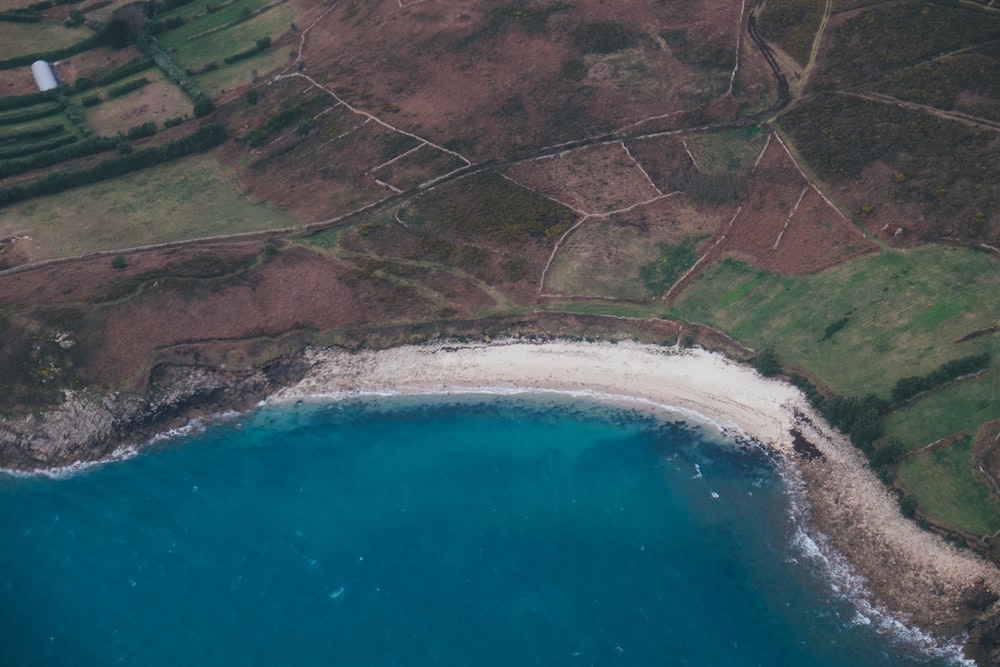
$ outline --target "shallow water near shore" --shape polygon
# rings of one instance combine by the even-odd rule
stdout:
[[[856,605],[800,532],[785,483],[766,453],[707,430],[634,411],[576,399],[478,396],[369,399],[270,406],[211,425],[205,431],[155,443],[135,458],[90,468],[64,478],[0,476],[0,526],[6,545],[0,552],[0,665],[94,665],[98,664],[587,665],[839,666],[956,665],[954,655],[898,634]]]

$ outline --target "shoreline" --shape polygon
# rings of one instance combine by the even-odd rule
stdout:
[[[963,648],[969,664],[1000,666],[1000,567],[972,553],[959,550],[901,515],[895,498],[868,468],[866,460],[848,441],[816,414],[801,391],[783,380],[762,377],[747,364],[704,349],[633,342],[574,342],[564,339],[486,338],[486,342],[438,342],[351,351],[344,348],[311,348],[240,373],[181,367],[169,368],[149,398],[108,396],[101,400],[68,394],[63,409],[41,420],[0,421],[0,454],[13,465],[0,471],[15,475],[58,477],[137,454],[149,444],[222,415],[251,410],[255,406],[385,395],[408,396],[462,394],[557,394],[594,400],[635,410],[677,415],[681,420],[716,429],[723,437],[764,447],[785,475],[804,537],[818,549],[831,575],[831,584],[856,601],[862,617],[888,630],[932,640],[955,656]]]
[[[709,351],[635,343],[580,343],[557,340],[538,343],[505,340],[488,343],[440,343],[353,352],[337,349],[308,349],[304,355],[310,367],[301,381],[272,393],[267,403],[288,403],[380,394],[406,395],[464,393],[558,393],[626,404],[630,407],[678,413],[718,428],[723,434],[745,436],[774,452],[787,466],[800,487],[804,530],[830,560],[846,562],[859,582],[855,590],[876,615],[911,626],[947,645],[965,642],[968,624],[998,613],[993,601],[1000,592],[1000,568],[973,554],[959,550],[901,516],[895,499],[869,469],[859,451],[818,416],[798,389],[780,380],[762,377],[751,368]]]

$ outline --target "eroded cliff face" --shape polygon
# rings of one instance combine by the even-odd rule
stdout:
[[[300,357],[281,359],[248,371],[233,372],[199,367],[162,365],[155,368],[145,394],[116,393],[100,396],[85,392],[66,392],[64,401],[50,411],[17,418],[0,418],[0,467],[14,470],[27,471],[56,468],[106,458],[119,448],[144,442],[160,431],[186,423],[192,417],[228,409],[246,409],[278,388],[301,379],[309,364]]]

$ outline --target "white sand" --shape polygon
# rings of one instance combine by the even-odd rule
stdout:
[[[761,377],[751,368],[699,349],[680,349],[630,343],[523,342],[503,341],[490,343],[408,346],[380,351],[311,350],[306,355],[315,367],[300,383],[273,396],[279,401],[360,393],[444,393],[474,390],[550,390],[587,393],[600,398],[626,400],[693,413],[725,430],[741,432],[794,460],[806,483],[814,524],[829,534],[820,541],[845,555],[867,582],[866,590],[884,611],[905,614],[923,628],[950,631],[968,616],[958,608],[960,598],[980,582],[1000,593],[1000,575],[995,567],[966,552],[961,552],[900,516],[896,503],[867,468],[856,450],[813,412],[800,391],[784,382]],[[806,461],[796,457],[790,432],[795,427],[823,454],[822,460]]]

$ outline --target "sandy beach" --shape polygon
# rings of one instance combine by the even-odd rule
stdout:
[[[882,614],[903,620],[938,637],[960,637],[964,624],[983,613],[992,593],[1000,593],[1000,570],[969,552],[959,550],[900,516],[897,503],[865,465],[864,459],[843,437],[824,423],[797,389],[782,381],[761,377],[751,368],[708,351],[622,342],[616,344],[551,341],[543,343],[509,340],[485,343],[407,346],[378,351],[309,350],[306,355],[313,369],[298,383],[272,396],[272,402],[384,392],[410,394],[522,389],[585,393],[596,398],[629,402],[633,406],[679,411],[733,434],[744,434],[781,455],[787,463],[793,484],[800,487],[808,534],[831,560],[848,562],[860,593]],[[806,457],[794,447],[794,429],[820,452]]]

